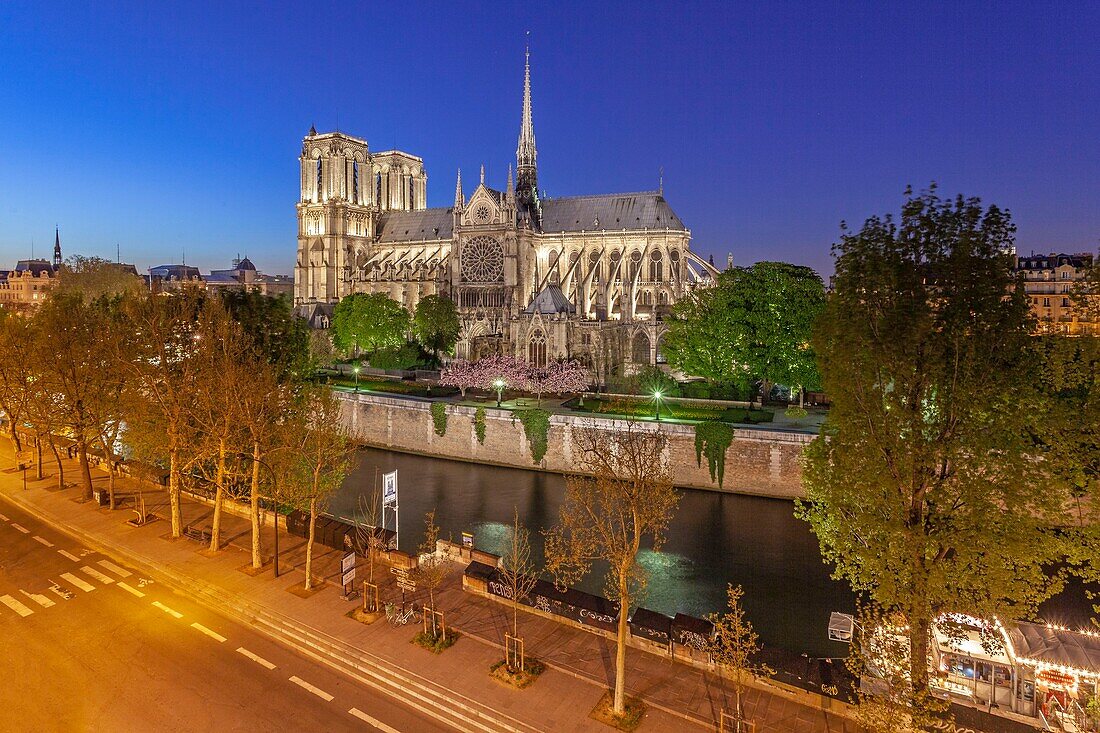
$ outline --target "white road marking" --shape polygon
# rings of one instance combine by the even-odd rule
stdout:
[[[59,576],[78,588],[87,592],[94,591],[95,587],[70,573],[64,573]]]
[[[59,549],[58,553],[70,560],[74,561],[78,561],[81,559],[69,552],[63,549]]]
[[[7,522],[9,519],[6,515],[0,514],[0,520]]]
[[[159,601],[155,601],[151,604],[178,619],[182,618],[183,614],[176,611],[166,606]]]
[[[21,532],[25,534],[29,534],[29,530],[18,524],[13,522],[11,526]]]
[[[347,712],[354,716],[376,728],[384,733],[400,733],[398,730],[353,707]]]
[[[88,566],[85,566],[80,569],[83,572],[104,584],[110,584],[115,582],[114,579]]]
[[[34,612],[19,601],[9,595],[2,595],[0,598],[0,602],[9,607],[22,617],[25,617],[30,615]]]
[[[96,562],[97,564],[109,571],[123,578],[130,577],[132,573],[106,560],[101,560]]]
[[[236,651],[241,654],[270,670],[275,669],[276,665],[240,646]]]
[[[35,535],[33,538],[36,541],[48,547],[54,547],[53,543],[40,536]]]
[[[293,683],[307,690],[326,701],[331,701],[335,697],[296,676],[293,676],[288,679]]]
[[[219,634],[196,622],[191,624],[191,627],[220,642],[225,642],[227,639]]]
[[[117,583],[117,587],[123,589],[139,598],[145,597],[145,593],[142,592],[132,587],[124,582],[121,581]]]
[[[45,596],[40,594],[30,593],[24,590],[20,590],[20,592],[40,605],[45,608],[51,607],[56,604],[52,600]]]

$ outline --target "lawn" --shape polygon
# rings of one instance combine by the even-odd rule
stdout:
[[[448,397],[458,393],[458,388],[435,385],[431,387],[424,383],[361,376],[358,381],[359,390],[363,391],[378,392],[423,397]],[[353,377],[342,376],[329,378],[328,384],[346,389],[354,389],[356,384]]]
[[[662,402],[660,406],[660,419],[696,421],[715,421],[750,424],[771,422],[773,414],[771,410],[763,410],[732,407],[710,407]],[[636,401],[610,400],[599,398],[585,398],[582,407],[579,399],[571,400],[563,405],[575,411],[612,416],[616,415],[652,418],[656,415],[656,403],[643,400]]]

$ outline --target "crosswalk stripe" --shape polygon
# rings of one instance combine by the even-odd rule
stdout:
[[[131,577],[132,573],[131,572],[122,568],[107,560],[98,560],[97,564],[123,578]]]
[[[104,584],[110,584],[115,582],[114,579],[88,566],[85,566],[80,569],[83,572]]]
[[[29,534],[29,530],[18,524],[13,522],[11,526],[21,532],[25,534]]]
[[[2,603],[10,608],[22,617],[25,617],[30,615],[34,612],[19,601],[9,595],[1,595],[0,600]]]
[[[48,547],[54,547],[53,543],[40,536],[35,535],[33,538],[36,541]]]
[[[134,588],[124,582],[120,581],[117,585],[117,587],[121,588],[134,595],[140,598],[144,597],[145,593]]]
[[[74,575],[70,573],[64,573],[59,576],[78,588],[86,592],[94,591],[95,587]]]
[[[47,597],[41,594],[30,593],[24,590],[19,591],[46,609],[56,604]]]
[[[293,683],[301,687],[320,697],[326,701],[330,701],[334,699],[334,696],[320,689],[296,676],[293,676],[288,679]]]
[[[70,560],[75,561],[80,561],[80,558],[67,551],[63,549],[58,549],[58,553]]]
[[[270,670],[275,669],[276,665],[240,646],[236,651],[241,654]]]
[[[9,521],[9,517],[5,516],[7,515],[0,514],[0,520],[5,521],[5,522]]]
[[[176,611],[170,608],[158,601],[155,601],[151,604],[156,607],[178,619],[182,618],[183,614]]]
[[[360,719],[384,733],[399,733],[398,730],[375,718],[353,707],[348,711],[351,715]]]
[[[219,634],[196,622],[191,624],[191,627],[220,642],[225,642],[227,639]]]

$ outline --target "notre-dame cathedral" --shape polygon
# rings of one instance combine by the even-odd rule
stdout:
[[[547,198],[539,194],[528,55],[514,183],[510,166],[505,190],[488,187],[482,170],[480,182],[467,198],[458,174],[453,207],[426,207],[427,176],[422,158],[400,151],[371,152],[365,140],[338,132],[320,134],[311,128],[302,145],[295,302],[302,314],[323,324],[334,303],[352,292],[386,293],[412,311],[423,295],[446,294],[457,304],[463,326],[456,357],[474,359],[497,352],[510,353],[537,364],[561,357],[577,358],[594,369],[598,379],[661,361],[662,320],[676,301],[717,274],[713,266],[690,251],[690,232],[663,197],[663,191]]]

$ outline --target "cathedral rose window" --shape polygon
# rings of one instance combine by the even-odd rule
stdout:
[[[468,282],[497,282],[502,278],[504,254],[503,248],[496,239],[486,236],[479,236],[471,239],[463,246],[460,257],[461,270],[464,280]]]

